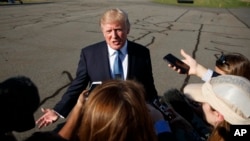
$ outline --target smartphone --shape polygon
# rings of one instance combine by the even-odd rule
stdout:
[[[89,94],[92,90],[93,92],[93,89],[97,86],[102,84],[102,81],[93,81],[90,86],[88,90],[89,92],[88,92]]]
[[[165,55],[163,59],[166,61],[167,61],[172,65],[176,67],[178,69],[180,69],[180,73],[183,74],[188,74],[188,72],[190,68],[189,66],[179,59],[170,53],[166,55],[166,57]]]

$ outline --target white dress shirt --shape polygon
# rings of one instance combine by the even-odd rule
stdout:
[[[125,81],[127,77],[127,75],[128,61],[127,46],[127,40],[125,44],[120,50],[122,54],[122,57],[120,58],[122,62],[123,69],[123,73],[125,74],[123,74]],[[116,56],[115,54],[116,50],[113,49],[108,45],[107,44],[108,48],[109,58],[111,73],[112,71],[112,76],[114,79],[113,69],[114,61]]]

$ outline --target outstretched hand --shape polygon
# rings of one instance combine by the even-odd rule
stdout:
[[[190,68],[188,72],[189,75],[197,75],[197,68],[198,64],[197,61],[188,54],[182,49],[180,51],[181,55],[185,58],[181,60],[183,61],[183,62],[187,64]],[[174,65],[173,67],[170,63],[168,66],[179,73],[180,73],[180,69],[177,69]]]
[[[37,124],[39,129],[43,127],[45,127],[51,124],[52,124],[58,120],[59,116],[53,109],[47,109],[41,108],[41,110],[44,114],[36,121],[36,125]],[[83,105],[86,98],[87,98],[86,96],[88,92],[87,90],[84,90],[80,95],[76,104],[76,106],[81,107],[83,106],[81,105]]]
[[[52,109],[47,109],[41,108],[41,110],[44,114],[36,121],[36,125],[37,124],[39,129],[43,127],[45,127],[57,121],[59,117],[56,112]]]

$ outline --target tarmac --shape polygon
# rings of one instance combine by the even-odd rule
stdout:
[[[23,75],[30,77],[38,87],[41,98],[41,107],[48,108],[52,108],[60,100],[72,78],[74,78],[80,55],[81,48],[104,39],[98,24],[101,13],[110,8],[120,8],[128,12],[129,18],[132,26],[129,35],[129,40],[139,43],[150,49],[155,85],[158,91],[159,95],[163,95],[166,90],[173,88],[180,88],[187,83],[198,82],[202,81],[194,76],[189,77],[177,73],[168,67],[163,58],[166,54],[171,53],[182,59],[179,49],[183,49],[188,53],[192,55],[201,64],[209,68],[214,68],[215,56],[223,53],[234,52],[241,53],[248,57],[250,56],[250,8],[207,8],[193,7],[192,4],[181,4],[177,6],[157,4],[147,0],[75,0],[71,1],[59,0],[46,1],[11,5],[0,5],[0,67],[1,65],[0,80],[2,81],[12,76]],[[29,131],[22,133],[15,133],[19,141],[23,140],[35,131],[46,131],[54,129],[57,123],[65,121],[61,119],[53,125],[40,129],[36,127]],[[42,115],[40,107],[35,114],[35,119]]]

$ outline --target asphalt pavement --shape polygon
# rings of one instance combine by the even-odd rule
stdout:
[[[248,57],[250,56],[250,8],[202,8],[181,4],[178,6],[162,5],[146,0],[77,0],[69,1],[61,0],[33,2],[11,5],[0,5],[0,67],[1,65],[0,80],[2,81],[12,76],[23,75],[30,77],[38,87],[42,102],[41,107],[48,108],[52,108],[60,99],[73,77],[74,78],[80,55],[80,50],[87,45],[100,41],[104,39],[99,27],[99,18],[102,12],[109,8],[120,8],[128,12],[131,24],[131,29],[128,39],[143,45],[150,49],[155,83],[159,95],[163,95],[166,90],[173,88],[181,88],[187,82],[201,82],[201,80],[194,76],[187,78],[186,75],[181,75],[168,68],[166,63],[162,58],[168,53],[172,53],[181,59],[180,49],[184,49],[187,53],[191,54],[196,58],[198,62],[210,68],[214,68],[215,56],[222,53],[235,52],[241,53]],[[14,133],[20,141],[36,131],[45,131],[54,129],[56,124],[39,130],[37,127],[29,131],[22,133]],[[39,108],[35,115],[36,120],[42,114]],[[57,123],[65,121],[60,119]]]

